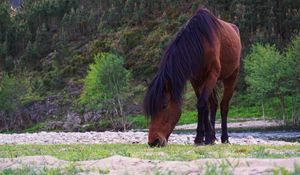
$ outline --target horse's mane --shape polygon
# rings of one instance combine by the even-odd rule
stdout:
[[[205,38],[211,45],[215,43],[214,42],[219,27],[219,23],[216,17],[211,14],[208,10],[201,8],[198,11],[178,33],[175,38],[170,44],[163,55],[158,72],[150,84],[144,99],[144,111],[146,116],[154,116],[161,110],[166,102],[164,101],[165,97],[165,92],[169,92],[173,101],[181,100],[182,93],[187,80],[191,78],[196,72],[201,64],[204,53],[203,43]]]

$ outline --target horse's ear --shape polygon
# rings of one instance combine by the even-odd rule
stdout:
[[[143,83],[146,87],[149,87],[149,83],[147,79],[145,79],[144,78]]]

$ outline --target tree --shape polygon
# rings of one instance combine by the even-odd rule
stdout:
[[[292,112],[291,116],[293,125],[299,125],[300,123],[300,100],[299,96],[300,92],[300,35],[298,35],[292,42],[288,47],[286,54],[287,59],[290,67],[288,72],[286,76],[289,81],[289,87],[293,93],[292,98]]]
[[[289,79],[286,77],[291,68],[288,63],[287,59],[276,50],[275,46],[256,44],[254,44],[249,55],[245,59],[245,63],[246,81],[250,86],[250,90],[254,96],[255,95],[261,99],[263,105],[264,99],[270,97],[279,97],[281,103],[283,114],[284,120],[286,115],[285,112],[285,96],[290,94],[291,90],[289,87]]]
[[[37,61],[38,57],[38,54],[36,49],[34,45],[29,41],[27,45],[24,53],[22,57],[22,62],[26,63],[24,64],[29,66],[31,66],[29,67],[35,68],[35,66],[40,64],[38,60]]]
[[[46,56],[49,52],[51,49],[51,34],[47,29],[45,24],[43,24],[41,30],[40,28],[37,32],[36,39],[34,45],[36,46],[34,46],[37,50],[38,56],[41,57]]]
[[[124,103],[129,96],[127,92],[129,86],[129,82],[131,78],[130,72],[123,67],[123,59],[119,56],[113,54],[107,53],[101,53],[94,56],[95,63],[90,65],[90,69],[87,76],[84,81],[84,89],[81,95],[81,103],[85,105],[90,109],[102,109],[106,110],[106,114],[112,121],[117,122],[116,119],[121,119],[121,124],[123,125],[123,129],[126,130],[127,126],[126,115],[124,111]]]
[[[293,92],[300,93],[300,35],[299,35],[295,37],[295,38],[292,42],[288,47],[286,55],[287,58],[289,63],[292,67],[290,70],[291,70],[287,76],[288,77],[289,77],[291,81],[290,83],[291,87],[289,87],[295,91]]]
[[[7,57],[7,46],[5,41],[4,43],[0,43],[0,73],[3,71],[6,57]]]
[[[0,2],[0,44],[2,41],[3,43],[6,38],[6,34],[9,29],[11,22],[10,16],[9,13],[9,7],[7,3],[5,2]]]
[[[7,73],[3,72],[0,76],[0,110],[7,111],[13,111],[18,107],[19,107],[21,103],[21,99],[24,94],[25,94],[26,90],[25,85],[24,87],[21,80],[21,83],[18,79],[8,75]]]

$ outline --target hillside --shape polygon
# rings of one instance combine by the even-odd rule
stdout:
[[[0,61],[1,83],[7,82],[7,92],[0,96],[0,100],[10,100],[0,104],[0,130],[20,130],[37,123],[44,123],[36,126],[48,130],[81,130],[85,125],[89,129],[103,130],[112,126],[101,124],[91,126],[88,124],[103,121],[105,109],[93,110],[88,110],[79,103],[79,97],[83,87],[83,81],[96,53],[109,52],[121,55],[124,59],[126,69],[130,70],[133,76],[131,91],[132,95],[126,106],[126,113],[131,114],[141,114],[141,104],[145,88],[143,80],[151,80],[158,67],[161,55],[168,44],[176,33],[196,11],[199,6],[205,6],[220,18],[237,24],[240,28],[244,49],[244,55],[249,51],[249,47],[253,42],[272,43],[282,50],[290,41],[292,36],[299,31],[300,23],[294,21],[300,21],[300,2],[289,0],[272,2],[268,1],[247,1],[241,0],[233,2],[222,1],[188,0],[184,1],[178,0],[158,0],[152,1],[130,0],[77,0],[23,0],[23,4],[14,16],[9,3],[1,0],[0,7]],[[245,91],[247,86],[244,81],[243,74],[237,90]],[[10,1],[15,7],[21,1]]]

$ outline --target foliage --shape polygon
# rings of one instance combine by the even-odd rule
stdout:
[[[276,50],[275,46],[257,44],[253,45],[251,52],[245,59],[245,64],[246,80],[250,87],[250,92],[258,98],[264,106],[264,99],[271,97],[279,97],[283,116],[283,119],[286,120],[288,107],[286,104],[286,97],[291,95],[293,100],[290,104],[295,107],[292,113],[292,120],[294,125],[298,124],[299,113],[298,102],[296,97],[300,92],[298,87],[299,83],[299,77],[294,75],[298,75],[298,67],[299,57],[297,57],[297,49],[299,41],[299,37],[296,38],[289,48],[286,54],[281,54]]]
[[[293,67],[289,68],[293,71],[289,71],[287,76],[290,80],[290,87],[293,91],[294,92],[300,92],[300,53],[300,35],[299,35],[295,37],[291,43],[287,48],[286,55],[288,63]]]
[[[49,31],[47,29],[45,24],[43,23],[42,27],[37,30],[36,37],[34,45],[37,51],[39,58],[43,58],[42,57],[47,55],[49,52],[51,48],[51,35]]]
[[[259,97],[260,96],[265,97],[275,95],[282,95],[287,91],[284,88],[287,82],[284,80],[287,69],[286,59],[276,50],[275,46],[255,44],[252,48],[250,54],[245,58],[245,62],[246,80],[250,85],[251,91]]]
[[[24,86],[24,81],[23,81],[12,76],[10,76],[6,73],[2,73],[4,74],[0,77],[0,110],[7,111],[13,111],[17,109],[21,104],[22,97],[26,94],[27,88],[26,90],[26,86]]]
[[[85,86],[81,96],[81,103],[86,105],[90,109],[102,109],[106,110],[107,115],[111,117],[121,117],[125,130],[126,126],[124,107],[124,103],[128,97],[129,80],[131,80],[131,76],[130,72],[123,67],[123,59],[119,56],[113,54],[107,53],[101,53],[94,56],[95,63],[90,65],[90,69],[87,76],[84,81]]]

